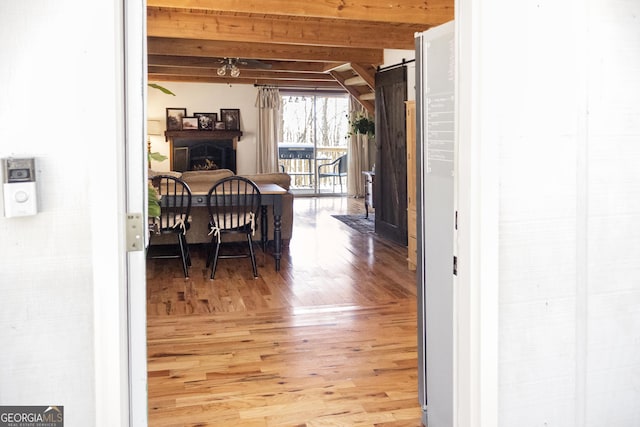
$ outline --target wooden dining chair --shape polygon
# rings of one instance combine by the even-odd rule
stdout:
[[[256,183],[246,178],[238,176],[232,176],[221,180],[211,187],[206,198],[206,203],[209,215],[209,226],[211,241],[206,266],[211,266],[211,279],[214,279],[219,259],[249,257],[251,261],[254,277],[258,278],[257,267],[252,238],[259,223],[258,219],[261,209],[261,195]],[[222,255],[219,250],[224,236],[228,234],[245,234],[248,245],[249,253],[230,253]]]
[[[192,200],[192,194],[190,188],[182,179],[167,175],[158,175],[150,179],[151,183],[157,194],[160,211],[160,215],[149,219],[151,232],[149,242],[150,247],[147,253],[147,258],[181,258],[185,278],[189,277],[188,267],[192,265],[186,235],[190,227],[190,215]],[[154,235],[165,235],[167,234],[176,236],[177,242],[177,250],[169,253],[158,250],[152,250],[151,245]]]

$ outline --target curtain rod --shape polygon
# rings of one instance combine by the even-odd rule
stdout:
[[[289,89],[311,90],[322,91],[326,90],[329,91],[335,91],[341,89],[331,88],[316,87],[306,86],[284,85],[264,84],[254,83],[253,86],[256,87],[272,88]]]
[[[311,93],[318,92],[330,94],[341,94],[348,95],[348,91],[334,88],[316,88],[310,87],[288,86],[268,85],[255,83],[253,86],[259,88],[276,88],[281,90],[281,92],[288,92]]]
[[[395,68],[402,66],[404,66],[410,63],[415,62],[415,59],[405,60],[407,59],[403,58],[401,63],[399,63],[383,67],[378,66],[377,69],[378,72],[383,71],[390,69]]]

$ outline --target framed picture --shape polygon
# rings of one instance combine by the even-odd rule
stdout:
[[[194,113],[194,117],[198,118],[198,130],[213,130],[214,124],[218,119],[216,118],[218,117],[217,113]]]
[[[187,114],[187,108],[166,108],[166,130],[182,130],[182,120]]]
[[[240,109],[221,109],[220,112],[221,119],[225,124],[225,129],[227,130],[240,131]]]
[[[217,130],[224,130],[226,129],[225,124],[225,122],[221,121],[216,121],[214,124],[214,129]]]
[[[198,128],[198,118],[196,117],[183,117],[182,120],[182,130],[197,130]]]

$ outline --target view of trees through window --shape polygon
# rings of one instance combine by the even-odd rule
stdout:
[[[348,131],[348,96],[308,95],[284,95],[283,99],[282,120],[282,143],[299,143],[313,144],[322,147],[346,146],[346,138]]]
[[[330,163],[347,153],[348,118],[349,100],[348,95],[300,94],[282,95],[283,101],[281,131],[279,145],[281,168],[292,176],[292,189],[304,190],[314,192],[326,192],[343,191],[344,187],[339,187],[334,184],[336,180],[318,179],[317,170],[318,166]]]

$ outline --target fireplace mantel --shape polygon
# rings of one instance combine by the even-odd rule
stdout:
[[[242,131],[218,130],[207,131],[199,130],[176,130],[174,131],[165,131],[165,138],[169,143],[169,157],[171,170],[174,170],[174,152],[175,145],[181,146],[183,141],[197,142],[233,141],[233,147],[234,153],[237,148],[237,143],[240,139],[242,135]],[[232,157],[235,165],[235,153]]]
[[[206,130],[177,130],[173,131],[165,131],[165,140],[170,142],[174,139],[182,138],[189,139],[216,140],[230,140],[239,141],[242,135],[242,131],[218,130],[214,130],[210,131]]]

